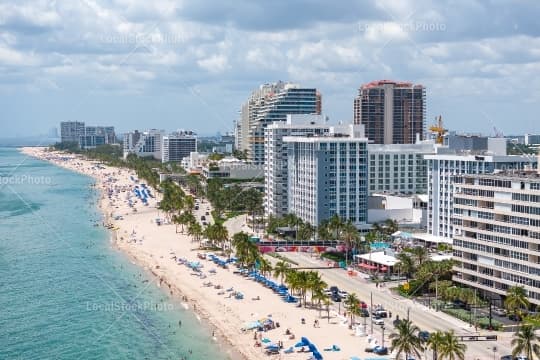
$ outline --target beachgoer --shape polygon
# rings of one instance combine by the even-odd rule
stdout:
[[[179,320],[178,325],[180,328],[182,326],[182,322],[183,321]]]

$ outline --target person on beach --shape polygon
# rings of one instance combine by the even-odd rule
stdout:
[[[180,328],[182,326],[182,322],[183,321],[179,320],[178,325]]]

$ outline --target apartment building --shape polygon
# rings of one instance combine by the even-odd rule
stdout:
[[[255,164],[264,164],[265,160],[264,145],[264,133],[267,126],[272,123],[278,121],[286,121],[288,114],[318,114],[321,110],[321,97],[316,88],[304,88],[299,85],[280,81],[276,83],[262,85],[251,94],[247,102],[242,105],[240,112],[240,117],[237,122],[235,129],[236,137],[236,146],[238,150],[246,150],[248,155],[248,161]]]
[[[269,216],[280,217],[285,215],[289,212],[288,205],[288,155],[287,145],[282,139],[287,136],[312,136],[321,135],[329,132],[329,127],[327,124],[327,118],[322,115],[287,115],[287,120],[272,123],[265,129],[265,146],[266,160],[264,165],[265,193],[264,199],[265,217]]]
[[[428,162],[428,217],[427,232],[432,235],[449,239],[453,238],[453,225],[452,221],[453,211],[454,179],[459,175],[480,174],[487,174],[502,170],[522,170],[536,163],[536,158],[526,156],[498,155],[474,155],[467,153],[455,153],[440,153],[433,155],[425,155],[425,158]]]
[[[354,124],[364,124],[366,135],[373,144],[414,144],[418,136],[423,140],[425,131],[426,97],[426,91],[422,85],[388,80],[379,80],[362,85],[359,89],[358,95],[354,101]]]
[[[351,221],[356,227],[361,227],[367,223],[367,200],[368,196],[367,183],[367,139],[364,135],[363,127],[357,125],[331,126],[328,133],[319,135],[297,136],[284,136],[283,141],[287,144],[288,158],[288,209],[305,221],[317,226],[324,220],[329,218],[336,214],[345,221]]]
[[[515,171],[495,174],[465,175],[456,178],[453,208],[454,234],[453,247],[456,263],[454,281],[477,289],[487,297],[496,299],[505,295],[508,288],[516,285],[523,286],[527,292],[531,303],[540,305],[540,174],[532,172]]]

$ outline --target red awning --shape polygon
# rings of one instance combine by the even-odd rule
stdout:
[[[376,266],[365,263],[361,263],[363,264],[360,264],[360,267],[367,269],[369,269],[373,270],[377,268]]]

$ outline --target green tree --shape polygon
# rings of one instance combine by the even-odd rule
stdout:
[[[413,258],[408,254],[404,251],[401,251],[397,256],[397,260],[400,261],[396,264],[401,272],[406,276],[407,281],[410,279],[416,268],[415,265]]]
[[[274,267],[274,275],[275,277],[279,277],[280,279],[281,284],[283,284],[283,281],[288,271],[290,271],[290,267],[288,263],[284,261],[278,261]]]
[[[509,313],[513,313],[521,317],[522,317],[524,310],[528,309],[530,305],[525,288],[522,286],[513,286],[508,289],[506,295],[505,301],[504,303],[505,307]]]
[[[411,354],[412,355],[417,358],[421,358],[421,352],[423,348],[421,340],[417,335],[419,330],[417,326],[413,325],[410,320],[405,319],[399,322],[395,329],[396,332],[392,333],[389,337],[391,341],[391,351],[396,353],[396,358],[399,358],[403,353],[407,360]]]
[[[360,236],[358,230],[351,221],[349,221],[343,225],[342,224],[341,231],[341,240],[343,240],[346,246],[345,255],[346,253],[346,264],[348,264],[348,253],[355,243],[359,240]]]
[[[433,355],[433,360],[437,360],[439,359],[438,355],[439,351],[444,346],[445,336],[444,332],[440,331],[437,331],[431,334],[430,334],[429,338],[427,341],[427,347],[432,351]]]
[[[441,359],[456,360],[465,360],[465,354],[467,347],[465,344],[461,343],[455,335],[454,330],[450,330],[443,334],[443,339],[442,343],[439,347],[439,352]]]
[[[360,304],[360,300],[355,293],[349,293],[344,302],[347,308],[347,310],[350,315],[350,321],[351,327],[354,323],[355,317],[358,313],[358,309]]]
[[[514,337],[511,342],[512,350],[512,356],[515,357],[519,355],[525,355],[528,359],[533,360],[536,356],[536,358],[540,358],[540,347],[538,343],[540,339],[535,333],[534,327],[530,325],[523,325],[516,333]]]

